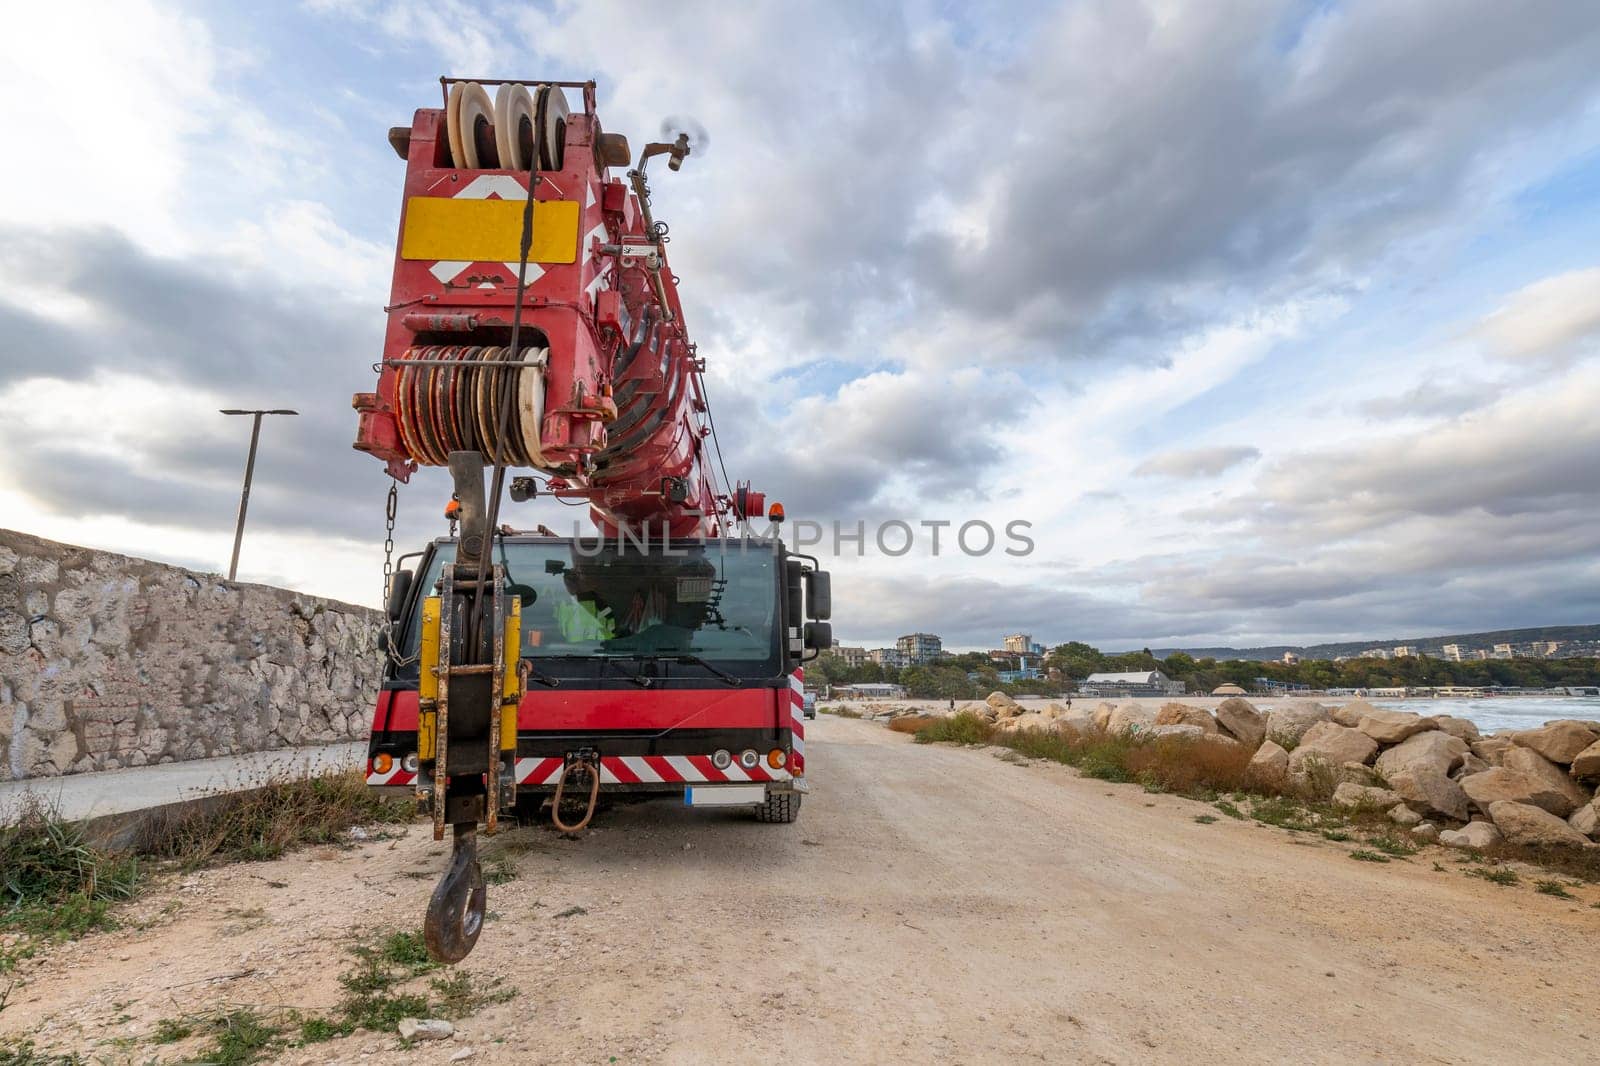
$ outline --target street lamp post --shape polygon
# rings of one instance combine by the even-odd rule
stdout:
[[[298,415],[297,411],[286,409],[258,409],[252,410],[224,409],[219,412],[225,415],[253,415],[253,427],[237,520],[236,531],[228,575],[228,580],[235,581],[240,552],[262,419],[263,415]]]

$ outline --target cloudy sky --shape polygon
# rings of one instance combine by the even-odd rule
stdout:
[[[729,469],[826,527],[903,520],[920,531],[911,553],[835,559],[836,635],[872,646],[926,628],[958,647],[993,647],[1006,632],[1113,646],[1270,643],[1600,621],[1600,7],[1568,0],[1264,0],[954,4],[647,4],[312,0],[298,4],[28,4],[0,37],[0,81],[11,149],[0,187],[0,526],[212,570],[226,568],[249,423],[216,414],[218,407],[288,406],[303,416],[266,425],[240,576],[369,603],[379,597],[385,476],[377,462],[352,450],[350,395],[374,382],[403,173],[384,132],[437,100],[439,73],[598,80],[603,123],[641,144],[668,114],[693,115],[710,133],[709,151],[653,183],[710,385]],[[952,551],[952,530],[972,521],[1031,523],[1031,555]],[[400,543],[436,534],[445,488],[435,475],[402,490]],[[571,526],[573,512],[534,508],[519,519]],[[928,523],[949,522],[934,558]]]

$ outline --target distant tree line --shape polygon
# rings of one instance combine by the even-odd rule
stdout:
[[[910,697],[921,699],[976,699],[998,690],[1013,695],[1059,695],[1095,672],[1134,672],[1159,670],[1172,679],[1184,681],[1192,692],[1207,692],[1228,682],[1250,690],[1261,677],[1288,684],[1302,684],[1314,689],[1463,686],[1544,687],[1600,684],[1600,659],[1514,659],[1456,662],[1423,656],[1389,659],[1307,660],[1293,665],[1271,661],[1198,659],[1179,651],[1158,660],[1148,648],[1133,652],[1105,653],[1083,642],[1067,642],[1052,649],[1045,658],[1045,669],[1059,671],[1060,680],[1001,681],[994,663],[983,652],[962,653],[936,663],[898,668],[869,663],[853,668],[837,655],[825,654],[806,666],[806,681],[812,686],[883,682],[902,685]]]
[[[1207,692],[1227,682],[1249,689],[1258,677],[1317,689],[1344,688],[1469,686],[1542,687],[1600,684],[1600,660],[1592,658],[1558,659],[1521,658],[1456,662],[1423,655],[1391,659],[1304,660],[1295,664],[1267,661],[1198,659],[1177,651],[1158,661],[1148,650],[1109,655],[1081,642],[1069,642],[1051,650],[1046,665],[1060,669],[1065,678],[1080,681],[1093,672],[1159,669],[1170,678],[1186,681],[1191,691]]]
[[[885,682],[903,686],[910,697],[920,699],[979,699],[997,690],[1012,695],[1060,695],[1065,687],[1062,681],[1023,680],[1007,683],[1001,682],[995,665],[984,652],[959,654],[930,664],[896,668],[868,662],[858,667],[849,666],[840,656],[825,654],[805,667],[807,685],[814,686]]]

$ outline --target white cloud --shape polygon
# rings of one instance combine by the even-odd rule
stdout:
[[[1214,477],[1233,467],[1260,457],[1261,451],[1253,446],[1233,446],[1221,445],[1157,453],[1142,462],[1133,470],[1136,476],[1186,479]]]
[[[1509,295],[1501,306],[1483,319],[1474,332],[1490,353],[1499,358],[1522,363],[1560,363],[1588,351],[1600,350],[1600,266],[1572,271],[1541,279]]]
[[[153,247],[171,249],[187,243],[176,209],[183,202],[189,139],[217,124],[224,111],[213,81],[217,71],[215,42],[202,20],[139,0],[115,0],[96,4],[30,4],[7,11],[5,32],[0,35],[0,93],[7,101],[8,164],[0,174],[0,221],[24,222],[35,226],[105,224],[120,227]]]

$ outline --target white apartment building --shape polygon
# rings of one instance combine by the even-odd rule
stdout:
[[[904,665],[916,665],[934,661],[939,658],[942,652],[942,640],[936,635],[925,633],[914,633],[897,638],[896,648],[904,661]]]

